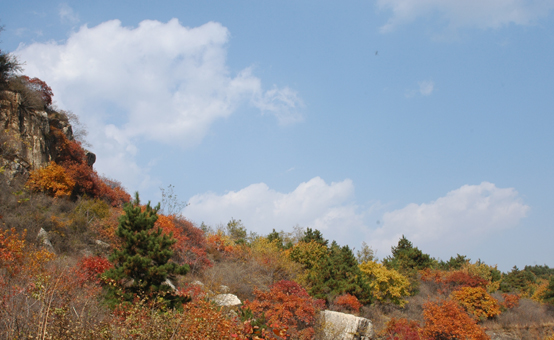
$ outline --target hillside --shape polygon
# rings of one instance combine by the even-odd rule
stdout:
[[[93,167],[96,156],[83,148],[82,141],[74,137],[70,114],[52,107],[52,92],[44,82],[8,72],[3,75],[0,97],[0,305],[0,338],[8,339],[319,339],[325,326],[318,318],[320,310],[332,310],[364,317],[373,323],[376,339],[552,339],[554,335],[554,268],[537,265],[502,273],[494,266],[456,254],[448,261],[438,261],[404,237],[399,240],[390,257],[378,260],[367,245],[357,252],[328,239],[318,230],[299,228],[289,232],[275,230],[267,235],[250,234],[240,220],[232,220],[225,226],[194,225],[173,208],[181,204],[170,188],[162,192],[162,207],[141,204],[138,195],[133,199],[117,181],[99,176]],[[233,307],[222,307],[214,298],[219,293],[236,295],[243,303]]]

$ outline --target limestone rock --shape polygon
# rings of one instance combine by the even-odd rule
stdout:
[[[373,327],[371,321],[365,318],[359,317],[352,315],[333,311],[325,310],[320,313],[320,318],[323,328],[321,336],[317,339],[326,340],[365,340],[372,339],[373,335]]]
[[[37,241],[45,247],[45,248],[54,253],[54,249],[52,245],[47,232],[45,229],[41,228],[39,231],[39,233],[37,235]]]
[[[219,292],[223,294],[231,293],[230,292],[230,288],[228,286],[222,285],[219,288]]]
[[[95,243],[96,244],[102,248],[107,249],[109,249],[111,247],[110,244],[107,243],[100,240],[96,240]]]
[[[219,294],[215,296],[212,299],[217,305],[222,306],[228,306],[226,307],[239,305],[242,303],[239,298],[235,295],[231,294]]]
[[[0,167],[9,184],[16,178],[20,177],[24,180],[28,179],[29,172],[46,166],[57,158],[56,138],[52,138],[50,126],[55,126],[63,132],[69,140],[74,140],[72,128],[67,119],[59,119],[63,116],[59,112],[29,109],[22,105],[22,99],[20,94],[10,91],[0,91]],[[96,155],[87,151],[86,158],[90,167],[95,163]]]
[[[165,285],[169,286],[173,291],[176,291],[177,290],[174,284],[167,278],[166,279],[162,284]]]

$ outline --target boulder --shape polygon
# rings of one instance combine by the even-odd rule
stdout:
[[[39,231],[39,233],[37,235],[37,241],[41,244],[47,249],[51,252],[53,253],[55,252],[53,247],[49,239],[48,233],[45,229],[41,228]]]
[[[373,338],[373,327],[371,321],[365,318],[355,316],[355,315],[326,310],[320,313],[320,319],[322,326],[322,335],[317,339],[326,340],[367,340]]]
[[[242,303],[239,298],[235,295],[231,294],[219,294],[215,296],[211,299],[218,305],[221,306],[225,306],[227,307],[239,305]]]

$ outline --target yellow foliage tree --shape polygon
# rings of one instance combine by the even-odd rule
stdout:
[[[489,282],[486,287],[488,292],[492,293],[498,290],[500,286],[500,273],[497,268],[497,266],[491,266],[484,263],[478,261],[472,264],[469,261],[462,266],[461,270],[471,275],[481,277]]]
[[[371,292],[374,298],[382,302],[388,301],[401,306],[403,306],[408,302],[402,298],[409,295],[410,284],[409,279],[393,269],[388,269],[381,264],[374,261],[368,261],[358,265],[363,275],[363,277],[368,283],[371,288]]]
[[[76,182],[68,175],[63,167],[52,161],[47,167],[40,169],[31,171],[30,176],[26,185],[33,191],[38,191],[45,192],[54,197],[58,197],[69,196],[72,192]]]
[[[302,265],[304,271],[298,278],[299,282],[305,287],[310,287],[310,277],[315,277],[317,272],[319,271],[322,264],[322,259],[327,256],[328,250],[326,246],[315,241],[308,242],[299,242],[290,250],[290,258],[294,261]]]

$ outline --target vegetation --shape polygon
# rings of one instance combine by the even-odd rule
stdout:
[[[162,192],[163,209],[141,204],[137,192],[134,201],[118,182],[100,177],[88,163],[82,142],[70,139],[61,129],[61,123],[70,120],[68,113],[55,111],[51,106],[53,94],[47,84],[38,79],[18,75],[19,65],[14,57],[0,53],[0,87],[21,93],[27,110],[46,110],[50,118],[50,136],[58,151],[54,160],[44,168],[32,171],[26,183],[6,182],[0,172],[0,339],[315,339],[319,330],[318,312],[324,308],[369,318],[374,323],[377,339],[488,339],[491,332],[523,339],[547,338],[554,335],[554,269],[544,265],[526,266],[522,271],[516,267],[504,274],[495,267],[459,254],[445,262],[432,258],[403,236],[392,249],[392,255],[379,261],[366,243],[356,254],[352,248],[327,240],[319,230],[296,228],[292,232],[274,231],[265,236],[250,233],[240,220],[234,219],[215,229],[204,224],[198,227],[179,214],[185,204],[177,200],[172,186]],[[214,295],[228,292],[237,295],[243,303],[235,307],[220,307]],[[2,135],[2,155],[10,153],[9,137]],[[48,247],[37,235],[47,233]]]

